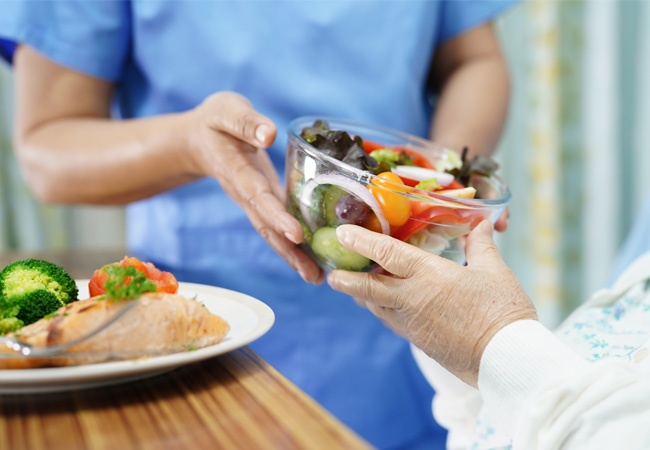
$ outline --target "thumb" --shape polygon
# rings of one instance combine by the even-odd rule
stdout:
[[[254,147],[267,148],[272,145],[276,137],[277,129],[274,123],[267,117],[257,112],[247,98],[234,92],[223,91],[212,95],[206,102],[211,111],[209,126],[214,130],[226,133],[249,144]]]
[[[481,266],[487,266],[504,265],[503,261],[493,240],[493,226],[491,222],[487,220],[483,220],[479,225],[475,227],[467,237],[466,248],[466,257],[468,265],[476,267]]]

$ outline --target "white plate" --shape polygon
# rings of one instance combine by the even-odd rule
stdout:
[[[179,283],[179,294],[196,299],[204,304],[209,310],[225,319],[230,325],[229,333],[220,343],[196,350],[131,361],[120,361],[67,367],[12,370],[0,370],[0,394],[18,394],[66,391],[118,383],[152,376],[188,364],[204,360],[244,346],[264,335],[273,325],[275,317],[270,307],[253,297],[231,290],[193,283]],[[88,297],[88,280],[77,280],[80,300]]]

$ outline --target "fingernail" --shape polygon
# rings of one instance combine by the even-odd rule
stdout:
[[[285,232],[284,236],[292,242],[297,244],[299,243],[295,237],[291,234],[289,232]]]
[[[270,128],[267,124],[262,124],[257,127],[255,134],[256,138],[261,145],[265,145],[264,143],[270,132]]]
[[[338,239],[341,243],[344,243],[349,242],[350,238],[347,228],[347,227],[343,226],[339,226],[336,230],[336,234]]]
[[[482,229],[479,231],[487,232],[492,230],[493,223],[488,220],[483,220],[480,224],[479,222],[479,227]]]

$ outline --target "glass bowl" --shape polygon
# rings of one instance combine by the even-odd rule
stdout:
[[[353,223],[389,235],[440,256],[464,264],[464,239],[473,228],[485,218],[495,222],[511,198],[510,189],[498,175],[473,173],[464,177],[465,184],[458,184],[459,166],[462,162],[458,153],[421,138],[386,128],[339,118],[312,116],[296,118],[289,124],[286,157],[287,210],[301,223],[305,236],[302,246],[324,270],[339,269],[358,271],[381,271],[380,267],[372,261],[342,246],[335,235],[335,229],[342,224]],[[314,124],[317,130],[323,123],[328,125],[333,142],[354,140],[358,147],[354,157],[345,157],[314,139]],[[368,153],[381,160],[380,153],[371,152],[380,149],[389,149],[390,156],[401,155],[394,168],[384,162],[380,168],[370,168],[366,165]],[[420,171],[419,166],[437,170],[436,181],[447,185],[441,190],[431,190],[429,177],[433,172]],[[381,171],[387,167],[392,175]],[[474,193],[473,199],[465,197]]]

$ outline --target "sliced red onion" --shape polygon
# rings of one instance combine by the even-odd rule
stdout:
[[[311,231],[315,231],[318,227],[318,225],[311,216],[311,210],[310,208],[314,189],[318,186],[318,183],[314,182],[314,179],[311,179],[306,182],[301,191],[298,203],[301,214],[304,221]]]
[[[442,187],[448,186],[454,180],[454,176],[451,174],[421,167],[416,166],[398,165],[391,170],[391,171],[397,175],[403,177],[418,181],[420,181],[435,178]]]
[[[382,234],[390,235],[390,226],[381,209],[380,205],[370,191],[362,184],[358,182],[341,175],[330,173],[328,174],[318,175],[305,183],[299,199],[299,206],[306,224],[307,224],[313,232],[318,226],[313,220],[310,215],[309,208],[311,204],[314,189],[319,185],[324,184],[334,185],[339,187],[354,195],[364,202],[370,207],[377,217],[381,226]]]

